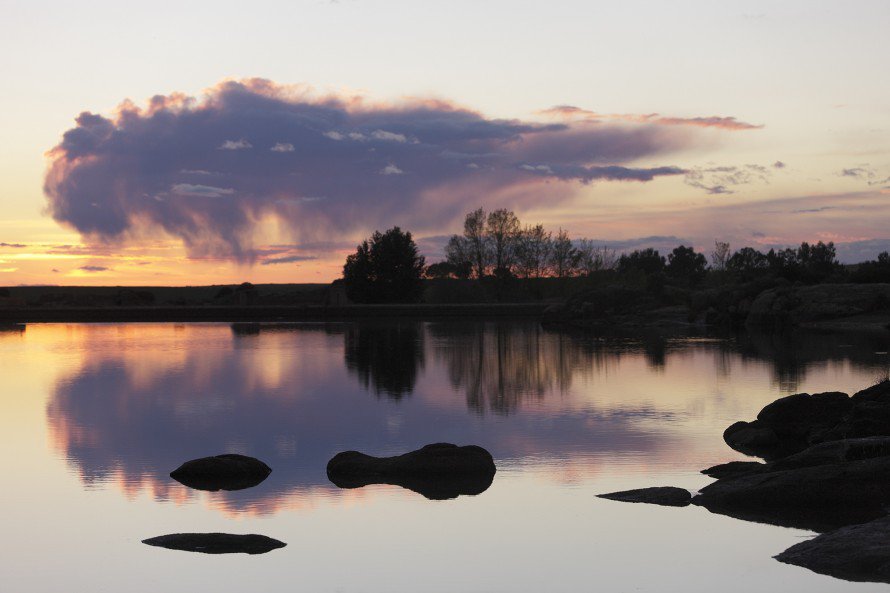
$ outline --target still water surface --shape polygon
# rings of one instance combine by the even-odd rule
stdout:
[[[694,507],[676,509],[601,500],[595,494],[636,487],[671,484],[695,490],[711,482],[699,469],[742,457],[722,444],[721,431],[735,420],[752,418],[763,405],[789,392],[862,389],[888,370],[887,340],[868,336],[749,336],[728,340],[693,338],[620,339],[547,331],[534,322],[383,322],[298,325],[236,331],[226,324],[52,324],[0,331],[0,442],[5,459],[0,511],[5,538],[0,545],[0,588],[4,591],[343,591],[347,592],[568,591],[879,591],[884,585],[847,583],[776,562],[770,558],[811,533],[734,520]],[[436,502],[393,485],[341,491],[328,481],[324,466],[335,453],[351,448],[378,455],[395,454],[440,441],[485,446],[494,456],[499,470],[491,487],[481,495]],[[258,457],[274,468],[270,477],[257,488],[232,493],[197,493],[171,480],[167,474],[186,459],[233,451]],[[288,547],[259,556],[195,554],[145,546],[141,539],[176,532],[260,533],[286,542]]]

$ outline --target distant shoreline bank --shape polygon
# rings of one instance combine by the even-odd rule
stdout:
[[[484,318],[541,317],[548,303],[529,303],[524,304],[430,304],[328,305],[266,306],[168,306],[146,307],[26,307],[0,308],[0,323],[82,323],[143,322],[266,322],[398,318]]]

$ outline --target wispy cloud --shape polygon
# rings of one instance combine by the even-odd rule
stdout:
[[[76,269],[86,272],[93,273],[105,272],[110,270],[110,268],[102,266],[90,265],[85,265],[80,267]]]
[[[273,265],[295,263],[316,260],[317,256],[291,255],[287,256],[267,259],[261,261],[261,265]]]
[[[678,125],[711,128],[716,128],[733,131],[760,129],[765,126],[741,121],[734,117],[718,116],[676,117],[664,116],[658,113],[644,114],[604,114],[570,105],[560,105],[538,112],[544,115],[566,119],[580,119],[588,121],[600,121],[613,120],[674,126]]]
[[[221,188],[213,186],[194,184],[181,183],[175,185],[170,189],[173,193],[181,196],[220,197],[234,194],[233,188]]]
[[[768,183],[771,172],[768,167],[756,164],[748,164],[740,166],[717,166],[693,168],[687,171],[684,180],[685,184],[704,190],[708,193],[714,195],[735,193],[738,187],[758,183]]]

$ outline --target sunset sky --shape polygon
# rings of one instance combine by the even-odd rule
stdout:
[[[127,3],[0,0],[0,105],[0,285],[35,284],[189,285],[240,282],[327,282],[339,276],[345,256],[369,233],[398,225],[412,232],[430,262],[440,258],[446,236],[460,231],[464,214],[478,207],[514,209],[523,222],[540,223],[623,249],[650,246],[666,251],[682,242],[707,252],[716,240],[761,248],[833,240],[843,261],[867,260],[890,246],[890,5],[887,1],[467,2],[436,3],[381,0]]]

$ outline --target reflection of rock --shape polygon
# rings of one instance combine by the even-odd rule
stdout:
[[[344,334],[344,356],[347,368],[358,376],[364,387],[373,389],[376,395],[383,394],[397,400],[411,394],[417,381],[418,370],[424,366],[424,345],[422,327],[417,323],[405,323],[389,321],[384,323],[358,323],[349,325]]]
[[[821,535],[793,546],[775,557],[779,561],[807,568],[815,572],[851,581],[862,581],[890,583],[890,518],[882,518],[865,524],[848,526]]]
[[[722,479],[704,488],[692,502],[713,512],[747,520],[822,531],[878,518],[885,514],[885,505],[890,498],[890,438],[868,438],[826,443],[812,447],[796,455],[767,464],[755,472]]]
[[[184,485],[195,489],[211,491],[225,490],[229,491],[246,489],[257,485],[264,481],[272,471],[266,464],[261,461],[251,457],[235,454],[224,454],[219,456],[207,457],[189,461],[184,463],[169,475],[173,478]]]
[[[160,536],[143,540],[144,544],[175,550],[213,554],[245,553],[253,555],[266,553],[287,546],[282,542],[262,535],[250,534],[243,535],[220,533],[181,533]]]
[[[813,444],[850,438],[860,438],[876,436],[890,436],[890,381],[885,381],[857,393],[852,397],[840,392],[819,393],[811,395],[803,393],[784,397],[764,407],[753,422],[736,422],[724,432],[724,440],[733,448],[741,452],[769,459],[777,459],[803,450]]]
[[[452,444],[440,443],[425,446],[419,450],[392,457],[378,458],[355,451],[340,452],[328,462],[327,471],[329,479],[340,488],[356,488],[371,484],[389,484],[401,486],[419,493],[430,499],[439,500],[455,498],[460,495],[475,495],[484,492],[492,483],[496,470],[492,456],[483,448],[472,445],[459,447]]]
[[[598,495],[598,497],[606,499],[624,502],[653,504],[665,506],[673,506],[680,507],[689,505],[691,501],[691,495],[689,491],[675,487],[648,487],[650,488],[637,489]]]

